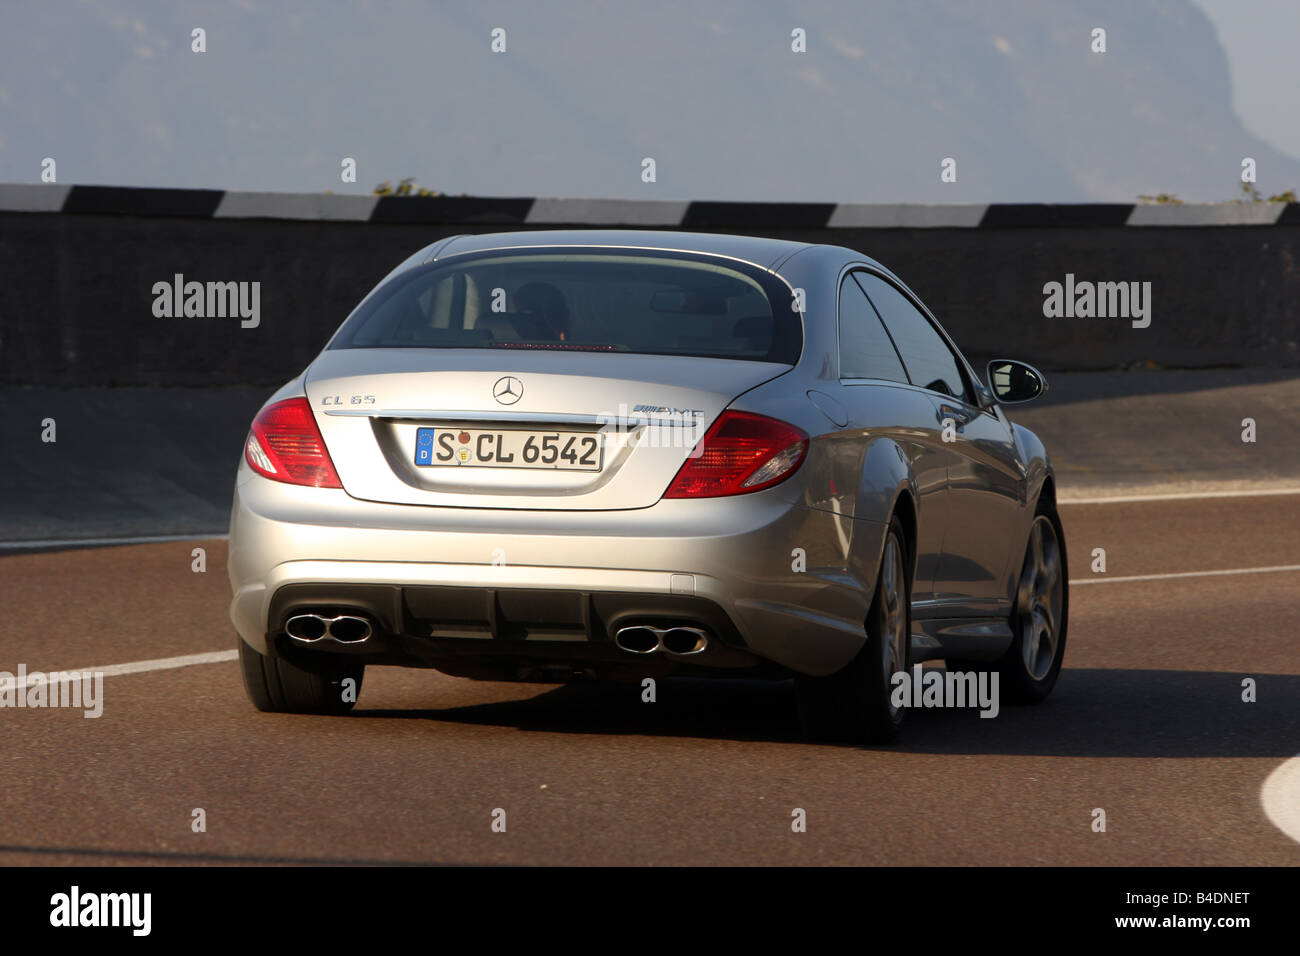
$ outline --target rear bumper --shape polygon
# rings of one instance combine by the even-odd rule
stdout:
[[[716,603],[700,597],[623,591],[545,590],[472,586],[302,583],[282,586],[272,594],[267,641],[274,654],[292,659],[301,654],[343,654],[365,663],[437,668],[449,673],[496,680],[564,679],[574,675],[639,678],[677,673],[691,674],[747,672],[758,676],[783,677],[789,673],[749,652],[734,623]],[[648,623],[702,627],[711,638],[705,651],[688,656],[628,654],[613,642],[619,628]],[[341,643],[326,639],[306,646],[285,634],[284,623],[294,615],[324,609],[361,613],[374,624],[373,634],[362,643]]]
[[[540,512],[391,505],[355,500],[342,491],[295,487],[261,478],[242,466],[232,511],[229,569],[233,592],[231,618],[242,639],[262,653],[291,654],[303,651],[281,633],[288,610],[310,606],[367,608],[380,626],[374,638],[358,648],[332,647],[333,652],[362,654],[373,662],[425,666],[465,673],[486,660],[498,677],[512,660],[524,671],[538,661],[609,671],[626,662],[644,677],[671,663],[680,669],[725,671],[762,665],[804,674],[829,674],[846,664],[859,649],[885,526],[806,508],[765,492],[728,499],[664,500],[647,509],[598,512]],[[612,634],[625,621],[700,621],[716,636],[709,652],[689,661],[631,655],[613,645]]]

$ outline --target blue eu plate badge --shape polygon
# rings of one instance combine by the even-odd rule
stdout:
[[[419,427],[417,431],[415,454],[415,465],[431,465],[434,446],[434,435],[435,429],[430,427]]]

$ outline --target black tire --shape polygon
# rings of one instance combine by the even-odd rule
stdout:
[[[241,667],[246,693],[256,708],[264,712],[330,715],[342,715],[350,711],[359,695],[364,674],[364,664],[324,655],[308,669],[283,659],[261,654],[240,638],[238,642]],[[351,694],[346,694],[344,682],[347,678],[354,681]]]
[[[897,738],[902,727],[906,708],[891,706],[892,672],[907,671],[910,655],[911,615],[911,559],[900,520],[895,516],[889,524],[872,602],[865,624],[867,640],[855,658],[837,673],[824,677],[797,676],[796,690],[801,724],[806,735],[814,739],[859,743],[887,743]],[[897,641],[897,614],[902,616],[901,642]],[[887,567],[894,554],[900,562],[891,573]],[[893,579],[894,600],[888,600],[889,579]],[[889,642],[891,621],[894,625],[894,642]]]
[[[1051,693],[1058,679],[1063,660],[1068,632],[1068,570],[1064,533],[1053,502],[1039,499],[1017,586],[1016,599],[1010,622],[1014,637],[1011,645],[1001,659],[990,666],[1000,674],[1001,697],[1010,704],[1034,704],[1042,701]],[[1055,576],[1059,583],[1059,604],[1046,600],[1049,619],[1053,617],[1054,640],[1049,651],[1041,632],[1043,601],[1042,587],[1027,583],[1026,578],[1034,569],[1035,532],[1041,521],[1047,525],[1042,530],[1056,556],[1048,560],[1056,564]]]

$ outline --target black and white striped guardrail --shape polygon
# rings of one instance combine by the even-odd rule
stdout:
[[[0,211],[20,212],[234,219],[258,219],[485,225],[551,225],[657,227],[706,230],[774,228],[839,229],[920,228],[1077,228],[1127,226],[1300,226],[1300,203],[1232,202],[1201,204],[866,204],[840,203],[671,201],[655,200],[388,196],[61,185],[0,184]]]

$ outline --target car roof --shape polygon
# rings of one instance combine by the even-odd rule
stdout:
[[[654,230],[573,229],[505,232],[455,236],[439,246],[434,257],[439,259],[469,253],[512,248],[547,247],[638,248],[659,250],[692,252],[731,257],[769,270],[794,253],[810,247],[808,243],[778,239],[721,234]]]

